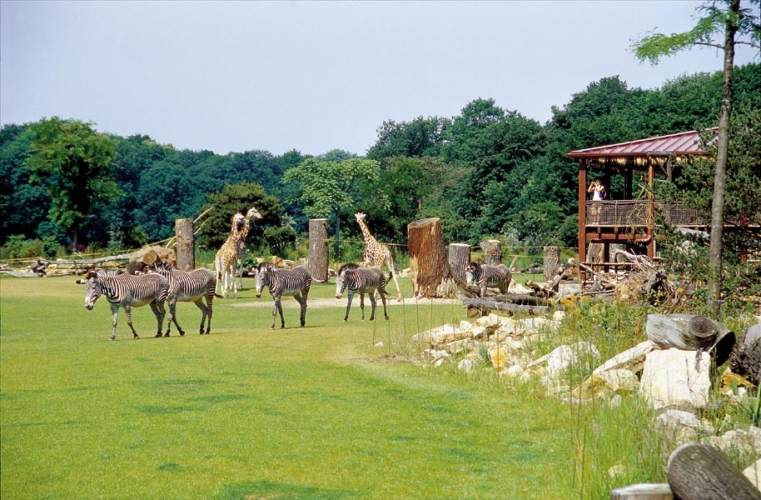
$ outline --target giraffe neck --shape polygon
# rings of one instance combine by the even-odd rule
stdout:
[[[378,243],[375,239],[371,234],[364,221],[360,221],[359,223],[364,239],[367,244],[374,243]]]

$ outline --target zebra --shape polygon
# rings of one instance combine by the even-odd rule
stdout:
[[[511,271],[503,264],[495,265],[489,265],[478,262],[471,262],[466,268],[466,281],[468,286],[477,285],[480,290],[480,296],[483,300],[487,286],[492,286],[498,288],[503,294],[507,294],[511,279]]]
[[[340,299],[345,291],[348,287],[348,301],[344,321],[347,321],[354,293],[358,292],[360,296],[361,319],[364,320],[364,296],[367,291],[372,307],[370,321],[375,319],[376,302],[375,293],[377,289],[380,296],[384,309],[384,316],[387,321],[389,318],[386,308],[386,297],[388,294],[385,289],[386,285],[392,277],[391,274],[387,280],[380,268],[362,268],[354,263],[348,263],[340,268],[336,278],[336,298]]]
[[[304,328],[307,308],[307,299],[312,280],[311,276],[307,270],[300,266],[290,270],[280,269],[270,263],[262,263],[257,267],[256,280],[256,297],[260,298],[263,289],[266,285],[275,302],[272,314],[272,322],[271,329],[275,329],[275,320],[279,311],[281,322],[281,328],[285,328],[285,323],[283,315],[281,300],[282,295],[291,295],[297,300],[301,307],[300,324]]]
[[[156,273],[166,278],[169,282],[169,294],[168,298],[169,310],[168,328],[164,336],[168,337],[170,333],[172,320],[176,326],[181,337],[185,334],[176,318],[176,302],[193,302],[202,312],[202,318],[200,326],[200,334],[209,334],[212,315],[212,303],[215,296],[222,297],[215,292],[217,284],[217,273],[207,269],[201,268],[188,272],[176,269],[172,266],[164,266],[154,265],[148,272]],[[204,327],[208,316],[208,322],[204,333]]]
[[[133,334],[133,339],[138,339],[139,337],[133,326],[131,316],[131,308],[149,305],[157,320],[158,325],[156,337],[162,337],[162,326],[165,313],[164,303],[169,295],[169,282],[163,276],[156,274],[151,274],[136,276],[128,274],[122,274],[115,276],[108,276],[104,272],[90,271],[83,280],[77,281],[86,285],[85,304],[86,310],[92,310],[96,301],[101,295],[105,295],[111,307],[113,328],[110,340],[115,340],[119,307],[123,307],[127,317],[127,321]]]

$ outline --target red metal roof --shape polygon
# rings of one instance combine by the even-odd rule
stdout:
[[[709,153],[699,148],[699,131],[691,131],[639,140],[572,151],[566,155],[573,158],[605,158],[657,156],[674,154],[681,155],[704,155]]]

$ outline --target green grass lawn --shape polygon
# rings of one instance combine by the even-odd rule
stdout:
[[[357,300],[347,323],[342,321],[346,299],[335,300],[335,307],[309,308],[306,328],[298,327],[298,309],[286,309],[286,330],[270,330],[271,307],[240,307],[249,302],[273,303],[267,292],[256,300],[251,278],[236,299],[215,300],[211,336],[197,335],[200,313],[192,304],[178,304],[178,316],[187,334],[154,340],[155,320],[148,307],[133,310],[133,320],[141,339],[133,341],[122,310],[115,342],[110,342],[111,316],[107,302],[102,297],[91,312],[84,309],[84,288],[71,278],[0,279],[0,407],[1,497],[5,500],[21,498],[246,499],[572,498],[571,415],[560,403],[487,376],[471,377],[455,370],[425,368],[405,361],[419,354],[407,344],[413,333],[465,318],[460,304],[432,305],[427,301],[390,302],[390,321],[360,322]],[[314,285],[310,298],[333,298],[334,285]],[[406,297],[412,297],[409,279],[402,279]]]

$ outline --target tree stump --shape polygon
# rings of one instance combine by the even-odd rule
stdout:
[[[750,327],[741,333],[733,350],[730,356],[730,368],[733,373],[745,377],[751,383],[757,386],[761,383],[761,323]]]
[[[327,240],[327,219],[309,219],[309,272],[316,281],[324,282],[328,280],[328,272],[329,250]]]
[[[447,260],[440,220],[438,217],[419,220],[408,224],[408,246],[412,275],[413,291],[418,298],[432,298],[444,296],[444,290],[448,288],[446,282],[452,278]]]
[[[188,271],[195,269],[195,256],[193,224],[193,219],[187,218],[183,219],[176,219],[175,223],[176,243],[177,269]]]
[[[543,248],[543,281],[546,283],[550,283],[553,279],[555,275],[555,272],[559,265],[559,257],[560,251],[558,246],[547,246]]]
[[[501,242],[498,240],[487,240],[479,244],[484,253],[484,259],[486,264],[491,265],[498,265],[502,263],[502,255]]]
[[[466,278],[465,273],[467,265],[471,262],[471,248],[469,244],[457,243],[453,243],[449,245],[449,254],[448,261],[452,277],[459,286],[464,287],[466,286]]]
[[[696,443],[687,443],[676,449],[669,458],[667,475],[670,487],[675,497],[681,500],[761,500],[761,493],[723,453],[713,447]]]

